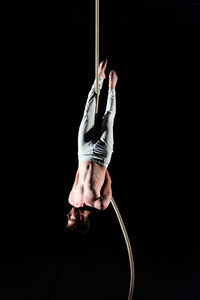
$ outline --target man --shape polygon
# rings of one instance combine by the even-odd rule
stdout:
[[[73,186],[68,199],[69,202],[73,207],[68,215],[68,221],[67,228],[75,228],[81,223],[87,226],[88,218],[92,208],[100,210],[104,210],[109,206],[112,196],[111,179],[107,169],[110,162],[113,150],[113,127],[116,110],[116,92],[115,90],[118,78],[115,71],[111,70],[109,74],[108,95],[106,109],[103,117],[100,137],[95,142],[93,138],[93,134],[95,123],[95,110],[96,104],[95,81],[89,93],[79,130],[78,137],[78,159],[79,161],[78,168]],[[100,63],[98,71],[99,79],[99,91],[102,88],[103,82],[106,77],[105,72],[108,60],[106,59]]]

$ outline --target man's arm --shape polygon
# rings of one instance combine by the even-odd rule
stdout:
[[[104,183],[101,189],[101,193],[100,191],[101,197],[100,199],[101,203],[101,209],[104,210],[109,206],[112,196],[112,189],[111,187],[112,181],[110,176],[108,170],[106,170]]]
[[[69,195],[68,202],[73,205],[73,202],[71,200],[71,196],[78,183],[79,175],[79,169],[77,169],[77,170],[74,182],[72,189]]]
[[[73,189],[77,186],[79,177],[79,169],[77,169],[77,170],[74,182],[72,189]]]

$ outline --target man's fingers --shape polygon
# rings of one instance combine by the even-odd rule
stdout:
[[[100,67],[104,69],[105,69],[105,68],[107,64],[107,59],[105,59],[101,62]]]

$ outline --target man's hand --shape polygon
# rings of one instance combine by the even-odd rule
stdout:
[[[115,89],[117,82],[118,78],[116,72],[113,70],[111,70],[109,74],[109,89]]]
[[[104,79],[106,78],[105,71],[108,61],[109,60],[105,59],[100,63],[98,70],[98,73],[99,77],[100,77]]]

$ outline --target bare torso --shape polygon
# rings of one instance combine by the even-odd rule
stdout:
[[[94,207],[98,209],[102,210],[107,208],[111,200],[112,195],[111,186],[111,180],[106,167],[105,167],[94,162],[88,161],[81,161],[79,165],[75,181],[72,189],[69,196],[69,203],[76,207],[83,207],[84,205]]]

